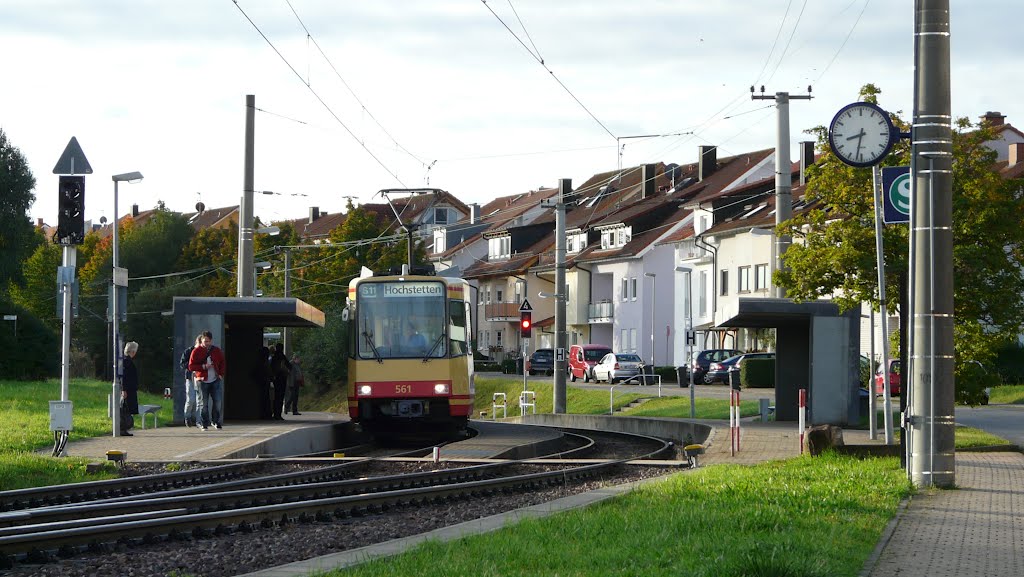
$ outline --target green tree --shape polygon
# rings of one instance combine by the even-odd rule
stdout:
[[[0,235],[0,288],[8,286],[9,282],[21,283],[22,277],[22,264],[33,252],[40,239],[34,234],[28,211],[35,200],[33,192],[36,182],[26,160],[19,149],[10,143],[4,130],[0,127],[0,231],[4,231]]]
[[[204,272],[197,291],[193,293],[199,296],[235,296],[237,292],[237,250],[238,230],[237,225],[232,224],[228,227],[203,229],[193,236],[189,243],[182,251],[177,264],[179,270],[195,270]]]
[[[984,381],[970,378],[973,362],[990,363],[1001,343],[1020,334],[1024,325],[1024,279],[1021,275],[1024,235],[1019,219],[1006,216],[1021,214],[1024,204],[1019,183],[1008,183],[1000,177],[995,164],[996,154],[984,144],[997,137],[989,126],[973,126],[965,119],[958,120],[953,136],[954,305],[957,395],[962,402],[979,402]],[[806,195],[813,207],[780,226],[780,233],[792,234],[796,241],[783,256],[788,269],[777,272],[774,280],[794,299],[832,298],[846,311],[866,301],[879,308],[876,266],[871,170],[849,167],[834,157],[827,144],[827,129],[819,127],[810,131],[817,136],[820,160],[810,169]],[[908,226],[886,225],[883,232],[887,286],[897,288],[886,296],[890,313],[899,312],[897,295],[904,294],[908,261]],[[883,164],[888,165],[909,165],[909,142],[901,141]],[[861,89],[861,98],[874,102],[881,91],[869,84]],[[893,123],[906,132],[908,124],[893,112]]]
[[[62,250],[60,246],[45,242],[38,245],[32,255],[23,263],[23,285],[11,284],[10,296],[13,302],[29,311],[52,330],[60,330],[60,320],[56,315],[56,299],[57,295],[56,272],[62,261]]]

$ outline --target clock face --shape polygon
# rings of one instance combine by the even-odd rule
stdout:
[[[890,151],[895,139],[894,129],[888,114],[878,106],[867,102],[857,102],[844,107],[833,118],[829,132],[829,143],[834,154],[846,164],[857,167],[876,166]]]

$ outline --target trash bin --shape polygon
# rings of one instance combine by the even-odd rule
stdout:
[[[656,380],[653,375],[655,375],[655,369],[654,365],[644,364],[642,368],[643,380],[643,384],[648,385],[656,385]]]
[[[679,387],[684,388],[689,387],[689,378],[688,371],[686,366],[677,366],[676,368],[677,382]]]

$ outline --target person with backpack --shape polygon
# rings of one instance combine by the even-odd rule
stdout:
[[[282,343],[277,343],[270,363],[273,383],[274,387],[273,404],[273,414],[272,418],[275,420],[283,420],[282,412],[284,404],[288,377],[291,371],[292,365],[283,351],[284,348]]]
[[[198,394],[198,388],[196,380],[188,365],[193,350],[201,345],[201,341],[202,333],[196,337],[194,345],[185,350],[178,363],[185,374],[185,390],[184,425],[187,427],[199,427],[200,416],[203,412],[203,399],[201,394]]]

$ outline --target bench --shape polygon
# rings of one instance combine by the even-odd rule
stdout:
[[[139,410],[138,414],[140,415],[142,422],[142,429],[146,429],[146,415],[153,415],[153,429],[157,428],[158,424],[158,417],[157,412],[162,408],[161,405],[139,405]]]

